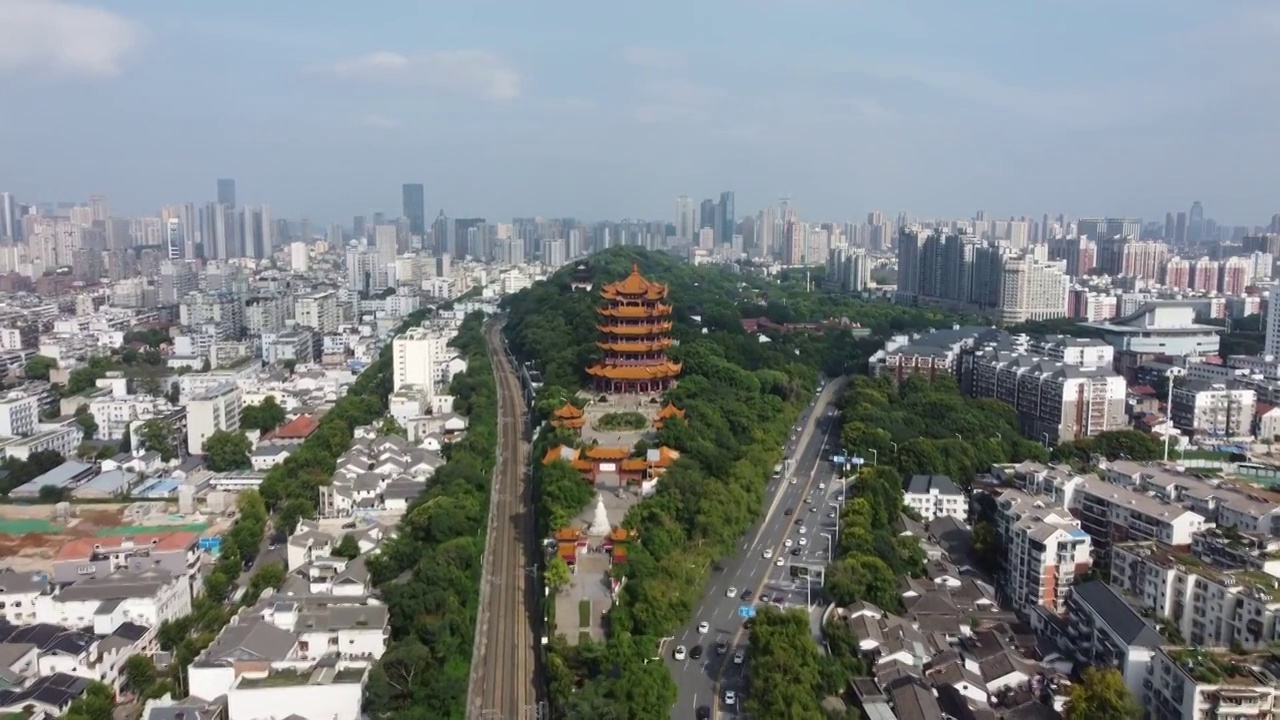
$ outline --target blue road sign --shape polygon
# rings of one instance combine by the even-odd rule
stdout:
[[[849,463],[858,466],[864,465],[865,461],[862,457],[858,456],[854,456],[849,459]]]
[[[738,609],[738,615],[743,618],[753,618],[756,614],[755,608],[750,605],[741,605]]]
[[[849,460],[846,456],[840,455],[834,455],[832,458],[832,462],[836,464],[845,464]]]

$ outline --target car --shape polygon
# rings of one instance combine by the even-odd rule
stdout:
[[[267,546],[267,551],[272,551],[276,550],[277,546],[277,545],[273,543],[269,543]]]
[[[819,483],[818,488],[821,491],[826,489],[826,484],[824,483]]]
[[[785,607],[785,598],[780,595],[774,598],[774,604],[778,607]]]
[[[736,707],[736,692],[733,690],[725,690],[724,693],[723,704],[730,707]]]
[[[731,598],[735,597],[739,592],[736,587],[729,587],[726,592],[726,597]]]
[[[798,546],[803,547],[807,546],[808,540],[808,539],[803,537],[798,540]]]
[[[695,715],[696,720],[710,720],[711,716],[711,707],[703,705],[697,708]]]
[[[784,547],[790,547],[793,545],[793,541],[789,538],[786,538],[783,543]]]
[[[793,485],[797,484],[797,480],[794,476],[790,478],[789,483]]]
[[[802,518],[798,518],[794,521],[794,525],[799,526],[803,525],[804,521],[804,519]]]
[[[687,650],[685,646],[681,645],[676,647],[673,654],[674,660],[678,661],[682,661],[686,659],[687,655]]]
[[[803,526],[800,526],[797,531],[799,535],[805,535],[807,531],[807,528]]]
[[[740,650],[733,657],[734,664],[741,665],[743,664],[745,659],[745,655],[744,651]]]
[[[791,556],[800,556],[803,551],[800,547],[796,547],[791,550]]]
[[[707,634],[709,631],[709,624],[707,621],[703,621],[698,624],[697,630],[699,634]]]
[[[779,557],[775,560],[774,565],[778,567],[782,567],[785,565],[785,561],[783,557]]]
[[[742,628],[749,630],[753,627],[754,623],[754,618],[748,618],[743,621]]]
[[[345,523],[341,526],[341,529],[352,529],[356,528],[357,524],[354,520],[349,522]]]
[[[819,510],[816,506],[811,506],[809,509],[810,514],[811,513],[815,513]]]
[[[759,603],[768,603],[770,600],[770,595],[766,593],[761,595],[759,598]]]
[[[727,641],[721,641],[717,643],[716,648],[717,655],[723,655],[727,653],[728,645]]]
[[[794,508],[787,508],[784,512],[784,516],[791,516],[794,514],[795,510]]]
[[[742,591],[740,598],[743,601],[750,601],[755,594],[749,589],[747,589]]]
[[[812,504],[813,500],[811,496],[806,496],[803,502],[806,504]]]
[[[694,660],[697,660],[701,658],[703,653],[703,649],[701,645],[695,645],[689,649],[689,657]]]
[[[772,559],[774,553],[772,549],[765,549],[762,555],[764,559]]]
[[[832,519],[833,519],[837,516],[835,511],[831,511],[827,514],[827,518]]]

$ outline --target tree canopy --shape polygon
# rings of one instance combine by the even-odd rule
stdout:
[[[249,454],[252,450],[252,445],[244,433],[224,430],[219,430],[208,436],[203,445],[206,464],[211,471],[218,472],[246,469],[250,467]]]
[[[769,606],[758,611],[750,631],[747,656],[747,677],[751,690],[745,702],[745,709],[752,717],[769,718],[788,718],[792,720],[825,720],[826,716],[820,705],[820,692],[824,687],[821,662],[818,649],[811,637],[808,614],[800,611],[785,611]]]
[[[1120,672],[1113,668],[1091,667],[1085,668],[1080,682],[1072,685],[1064,714],[1064,720],[1135,720],[1142,717],[1143,709],[1126,685]]]
[[[256,429],[264,434],[275,429],[285,422],[286,412],[278,403],[274,396],[269,395],[259,404],[246,405],[242,408],[241,427],[245,429]]]

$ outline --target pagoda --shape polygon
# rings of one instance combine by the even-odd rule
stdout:
[[[671,345],[672,306],[664,302],[668,294],[668,285],[647,281],[635,264],[627,279],[604,286],[600,294],[607,304],[596,309],[601,319],[597,328],[603,337],[596,345],[606,354],[602,361],[589,367],[586,372],[594,378],[596,391],[619,394],[647,394],[663,392],[671,386],[681,370],[681,364],[668,359],[666,352]]]
[[[685,412],[673,404],[668,402],[658,413],[652,424],[656,430],[661,430],[665,420],[673,418],[685,419]]]
[[[585,424],[585,420],[583,411],[575,406],[570,402],[566,402],[565,405],[555,410],[551,419],[550,423],[553,427],[572,430],[575,433],[580,433]]]

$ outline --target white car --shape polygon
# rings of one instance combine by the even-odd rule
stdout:
[[[825,483],[821,483],[817,486],[820,491],[826,489],[826,485]]]
[[[744,651],[739,650],[734,657],[734,664],[741,665],[743,664],[745,657]]]
[[[725,597],[730,598],[735,598],[738,594],[738,589],[734,587],[731,587],[727,589]]]
[[[673,656],[675,661],[682,661],[686,659],[687,655],[687,650],[685,646],[681,645],[676,647]]]
[[[792,546],[793,542],[790,538],[786,538],[783,543],[784,547],[790,548]]]
[[[724,700],[723,704],[731,707],[736,705],[736,695],[735,691],[731,690],[726,690],[724,693]]]
[[[783,567],[785,563],[785,562],[784,558],[780,557],[779,557],[774,561],[775,566],[779,567]]]
[[[772,559],[774,553],[772,549],[765,549],[763,552],[763,559]]]
[[[807,531],[806,527],[801,525],[798,529],[798,533],[801,535],[805,535]]]
[[[797,483],[797,479],[795,477],[791,477],[789,483],[793,485]]]
[[[699,634],[707,634],[709,631],[709,624],[706,620],[699,623],[697,630]]]
[[[799,539],[798,544],[802,547],[807,546],[807,538],[801,538]]]
[[[835,511],[830,511],[827,516],[829,519],[833,519],[837,516]]]

